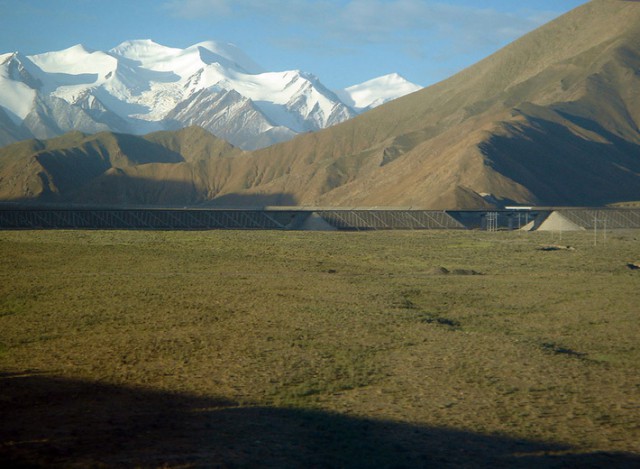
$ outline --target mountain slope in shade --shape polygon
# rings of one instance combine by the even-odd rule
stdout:
[[[191,180],[199,173],[208,174],[207,164],[217,158],[229,157],[242,152],[198,127],[191,127],[172,132],[160,132],[149,134],[144,137],[106,132],[90,135],[79,132],[73,132],[48,140],[30,140],[16,143],[0,150],[0,199],[27,202],[31,200],[50,203],[61,202],[94,203],[192,203],[206,200],[206,194],[210,193],[209,184],[205,182],[194,191],[188,190],[188,197],[183,196],[184,186],[193,187],[193,181],[186,182],[179,178],[182,166],[189,166]],[[155,187],[170,186],[171,181],[179,181],[180,190],[162,189],[163,197],[159,198],[156,193],[143,193],[135,179],[140,174]],[[130,179],[132,198],[128,199],[126,193],[102,187],[103,181],[117,178]]]
[[[0,108],[10,119],[13,125],[0,121],[0,146],[22,138],[51,138],[71,129],[91,133],[108,130],[124,133],[143,134],[154,131],[188,127],[195,123],[245,149],[254,149],[289,139],[299,133],[318,130],[353,118],[357,112],[321,83],[317,77],[302,71],[266,72],[235,46],[207,41],[183,49],[167,47],[148,40],[126,41],[107,52],[90,50],[80,44],[64,50],[26,56],[18,52],[0,55]],[[372,102],[378,103],[406,94],[411,88],[407,83],[397,80],[388,80],[368,88]],[[209,107],[212,96],[225,97]],[[185,111],[197,108],[197,117]],[[233,93],[229,110],[223,106],[231,98]],[[21,132],[14,132],[13,126],[21,127]]]
[[[613,0],[594,0],[533,32],[446,81],[385,104],[347,122],[251,153],[234,150],[210,156],[205,151],[187,161],[160,161],[145,165],[128,164],[85,182],[80,199],[68,191],[60,191],[60,200],[91,200],[109,204],[126,191],[128,203],[167,203],[169,190],[156,189],[158,199],[153,199],[151,188],[181,187],[180,203],[195,203],[260,205],[267,203],[337,206],[409,206],[434,209],[473,208],[515,203],[554,205],[596,205],[640,199],[640,2]],[[21,194],[36,193],[33,159],[20,170],[31,175]],[[0,189],[9,175],[2,168]],[[7,152],[1,151],[0,162],[7,159]]]

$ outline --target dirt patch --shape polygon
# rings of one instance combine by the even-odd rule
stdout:
[[[541,345],[543,350],[556,354],[569,356],[570,357],[582,359],[586,358],[586,353],[578,352],[567,347],[562,346],[555,343],[550,342],[546,342]]]
[[[542,246],[538,247],[538,250],[543,251],[576,251],[575,247],[571,246],[559,245],[544,245],[546,246]]]
[[[485,275],[481,272],[480,272],[470,269],[455,269],[450,273],[453,275]]]
[[[444,267],[440,266],[439,267],[435,267],[428,272],[432,275],[484,275],[483,273],[475,270],[469,269],[456,269],[450,270]]]
[[[433,324],[447,327],[453,330],[458,330],[461,328],[461,324],[459,321],[449,318],[444,317],[434,314],[428,313],[424,313],[423,317],[421,318],[421,322],[428,324]]]
[[[432,275],[446,275],[450,274],[450,271],[449,270],[445,268],[440,266],[441,267],[435,267],[428,272]]]

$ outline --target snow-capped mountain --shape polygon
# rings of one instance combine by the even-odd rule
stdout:
[[[394,73],[367,81],[363,83],[349,87],[344,90],[339,91],[337,94],[342,101],[356,111],[361,112],[374,108],[389,101],[413,92],[418,91],[421,87],[410,82],[398,74]]]
[[[137,134],[198,125],[244,149],[255,149],[289,139],[299,133],[318,130],[347,120],[361,112],[420,88],[393,74],[335,92],[328,90],[315,75],[300,71],[267,72],[234,45],[206,41],[183,49],[167,47],[148,40],[126,41],[109,51],[94,51],[78,45],[62,50],[27,56],[17,52],[0,55],[0,145],[26,138],[48,138],[74,129],[89,133],[105,130]]]

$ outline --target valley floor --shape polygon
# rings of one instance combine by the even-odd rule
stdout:
[[[443,231],[395,232],[240,232],[0,231],[0,463],[37,466],[236,467],[637,467],[640,463],[640,270],[631,270],[627,264],[640,261],[640,232],[575,233]],[[546,245],[570,246],[574,249],[540,250]]]

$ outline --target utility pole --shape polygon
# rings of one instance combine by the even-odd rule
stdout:
[[[606,244],[607,238],[607,218],[605,213],[604,218],[600,218],[600,211],[596,211],[594,217],[594,246],[597,246],[598,223],[602,223],[603,233],[603,240]]]
[[[493,232],[497,231],[498,227],[498,213],[496,212],[488,212],[486,215],[486,227],[487,231],[492,232]]]

